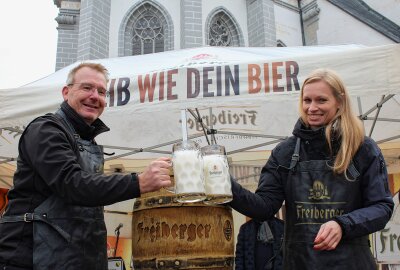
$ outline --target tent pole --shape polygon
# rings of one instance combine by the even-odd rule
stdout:
[[[204,122],[203,122],[200,114],[198,108],[195,108],[198,118],[199,119],[202,126],[203,132],[208,144],[209,146],[210,144],[210,140],[209,142],[208,136],[207,134],[209,130],[204,124]],[[211,117],[210,119],[210,124],[211,122]]]
[[[248,147],[243,148],[228,152],[227,155],[234,154],[240,152],[244,152],[242,151],[258,148],[264,146],[273,144],[277,143],[281,141],[279,138],[278,140],[276,140],[268,142],[255,145]]]
[[[210,142],[208,138],[207,133],[209,131],[207,127],[204,124],[201,117],[199,112],[197,108],[194,110],[196,110],[197,116],[195,114],[191,109],[187,109],[192,115],[194,117],[195,121],[200,123],[202,127],[203,132],[209,146],[210,144]]]
[[[7,157],[4,157],[0,156],[1,159],[6,159],[5,160],[1,160],[0,163],[0,164],[9,162],[17,160],[15,158],[9,157],[11,158]]]
[[[101,145],[105,148],[114,149],[123,150],[138,151],[140,152],[142,148],[133,148],[129,147],[115,146],[105,145]]]
[[[183,141],[181,140],[183,139],[178,139],[176,140],[175,140],[160,144],[151,147],[143,148],[134,148],[135,150],[130,151],[126,153],[113,156],[105,159],[105,161],[107,161],[115,159],[122,157],[131,156],[129,155],[135,154],[141,152],[149,152],[157,148],[168,145],[171,145],[175,143]],[[189,134],[188,139],[191,139],[203,136],[202,134],[195,134],[194,135],[190,135]],[[102,146],[105,147],[110,148],[114,148],[119,149],[119,148],[111,146]],[[129,150],[129,148],[125,147],[121,147],[121,149],[125,150]],[[170,154],[172,153],[170,152],[164,152]]]
[[[180,139],[176,139],[178,140],[175,140],[164,143],[149,147],[143,149],[143,150],[154,149],[164,146],[169,145],[183,141]],[[202,134],[192,134],[194,135],[189,135],[188,138],[189,139],[197,138],[203,136]]]
[[[391,94],[385,97],[382,101],[378,103],[368,111],[362,115],[360,115],[360,119],[363,120],[372,112],[383,105],[386,102],[390,99],[396,95],[393,94]]]
[[[2,129],[5,130],[10,131],[12,133],[16,133],[16,135],[21,135],[23,133],[24,129],[20,129],[19,127],[5,127],[0,129],[0,134]]]
[[[396,136],[391,137],[378,141],[375,142],[378,144],[382,143],[393,140],[400,138],[400,135],[396,135]]]
[[[211,143],[213,144],[217,144],[217,142],[215,137],[215,133],[216,129],[215,131],[213,127],[212,114],[212,109],[210,106],[209,111],[210,123]]]
[[[376,124],[377,119],[379,114],[382,107],[382,104],[384,103],[380,103],[385,99],[385,95],[383,95],[381,99],[381,102],[379,103],[377,105],[377,109],[372,125],[370,130],[369,137],[371,137],[373,131]]]
[[[361,118],[362,114],[362,110],[361,97],[359,96],[358,95],[357,100],[359,112],[359,118],[361,119],[363,126],[364,134],[365,132],[365,127],[364,120],[366,119]]]
[[[269,135],[258,134],[246,133],[236,132],[222,131],[217,132],[220,134],[234,135],[249,136],[265,138],[277,139],[284,140],[288,138],[287,136],[283,136]]]
[[[384,118],[379,118],[378,116],[377,121],[395,122],[400,122],[400,119]],[[373,120],[376,118],[370,117],[365,117],[365,120]]]

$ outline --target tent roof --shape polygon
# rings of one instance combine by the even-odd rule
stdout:
[[[112,129],[108,134],[99,136],[97,141],[104,146],[107,152],[115,152],[114,156],[108,159],[108,163],[116,167],[128,160],[127,168],[138,168],[141,160],[147,160],[157,155],[170,153],[172,143],[181,139],[180,109],[190,109],[196,115],[196,108],[206,128],[217,130],[217,142],[224,145],[237,164],[243,164],[245,159],[254,164],[256,159],[265,161],[266,152],[291,133],[294,124],[298,116],[297,110],[299,87],[307,75],[316,68],[324,67],[336,70],[344,81],[353,99],[353,108],[363,118],[367,134],[379,142],[399,143],[400,139],[400,64],[400,44],[373,47],[366,47],[355,45],[266,48],[231,48],[205,47],[145,55],[96,60],[90,61],[104,64],[110,72],[108,106],[101,118]],[[69,71],[77,62],[46,77],[17,89],[0,89],[0,165],[16,158],[19,137],[25,125],[35,117],[56,110],[62,101],[61,90]],[[188,134],[202,145],[207,144],[199,123],[188,112]],[[131,159],[137,164],[132,166]]]
[[[355,49],[366,48],[364,45],[349,44],[348,45],[291,47],[217,47],[213,46],[176,50],[150,54],[90,60],[90,62],[100,63],[107,67],[112,78],[143,74],[163,70],[169,70],[177,68],[196,66],[210,66],[243,63],[270,61],[274,59],[288,58],[302,56],[315,56],[322,54],[349,51]],[[78,61],[59,70],[52,74],[24,86],[32,87],[66,83],[65,82],[68,72],[75,66],[86,61]]]

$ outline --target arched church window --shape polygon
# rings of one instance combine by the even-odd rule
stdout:
[[[234,23],[231,19],[226,13],[222,11],[214,15],[210,22],[209,27],[208,40],[208,44],[212,46],[239,46],[240,44],[238,31]]]
[[[160,52],[164,51],[165,30],[160,15],[155,12],[153,7],[149,5],[143,5],[138,12],[140,15],[133,24],[132,43],[132,54],[135,55],[146,54]]]

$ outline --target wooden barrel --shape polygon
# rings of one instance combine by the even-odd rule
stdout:
[[[178,203],[173,195],[164,190],[148,194],[135,201],[132,218],[132,257],[135,270],[142,269],[198,269],[229,270],[233,269],[234,259],[233,221],[231,209],[225,206],[212,206],[201,203]]]

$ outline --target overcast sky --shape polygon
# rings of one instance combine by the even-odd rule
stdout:
[[[0,28],[0,89],[18,87],[42,78],[54,72],[55,68],[57,39],[57,23],[55,19],[58,13],[58,9],[54,4],[53,0],[13,0],[9,1],[2,1],[1,5]]]

